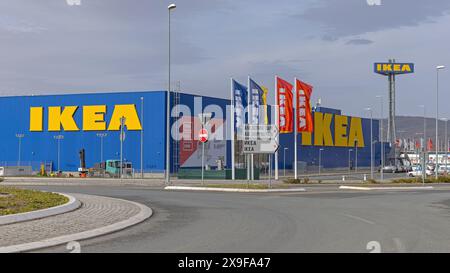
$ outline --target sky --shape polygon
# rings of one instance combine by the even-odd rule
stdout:
[[[426,105],[428,117],[436,116],[436,65],[448,65],[448,69],[440,72],[439,116],[450,118],[450,109],[445,102],[450,100],[450,0],[381,0],[381,5],[369,5],[367,0],[244,0],[173,0],[178,7],[171,14],[172,73],[173,87],[178,81],[182,92],[225,98],[229,98],[231,76],[245,85],[249,74],[257,83],[269,87],[272,94],[268,102],[273,102],[274,76],[277,75],[291,82],[296,77],[314,86],[313,100],[321,99],[323,106],[342,109],[344,114],[366,116],[365,108],[372,107],[376,116],[380,114],[381,103],[376,95],[384,95],[384,117],[387,113],[388,79],[373,72],[373,63],[395,58],[399,62],[415,62],[415,74],[397,76],[397,114],[422,116],[423,110],[419,105]],[[1,0],[0,8],[0,96],[123,91],[166,90],[168,77],[168,5],[172,1],[158,0],[80,0],[82,5],[68,5],[67,0]]]

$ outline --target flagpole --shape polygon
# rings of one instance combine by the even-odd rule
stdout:
[[[297,152],[297,148],[298,128],[298,104],[297,106],[298,100],[298,95],[297,82],[297,78],[295,78],[295,82],[294,99],[294,123],[295,121],[294,130],[294,139],[295,137],[294,144],[294,178],[296,179],[298,178],[297,165],[298,156]]]
[[[248,86],[247,84],[248,92],[248,105],[250,105],[249,110],[249,118],[248,122],[251,126],[253,123],[253,101],[252,91],[250,87],[250,76],[248,76]],[[250,154],[250,173],[251,181],[255,180],[254,179],[254,153]]]
[[[230,102],[231,102],[231,128],[231,164],[232,180],[235,180],[235,140],[234,136],[235,132],[235,112],[234,105],[235,105],[234,101],[233,82],[233,78],[230,79],[231,86],[230,88],[231,98]]]
[[[278,130],[280,130],[279,125],[279,114],[278,95],[278,90],[277,86],[278,76],[275,76],[275,123],[278,128]],[[279,179],[278,174],[278,149],[275,153],[275,175],[274,179],[277,180]],[[278,144],[279,142],[279,133],[278,135]]]

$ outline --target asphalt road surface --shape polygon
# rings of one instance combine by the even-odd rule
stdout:
[[[274,194],[257,194],[166,191],[155,189],[132,187],[97,187],[59,186],[57,187],[32,187],[34,188],[64,192],[83,193],[115,197],[139,202],[150,206],[154,211],[153,217],[143,223],[123,231],[93,239],[80,242],[82,252],[364,252],[379,248],[380,252],[450,252],[450,189],[441,188],[436,190],[408,191],[344,192],[331,187],[327,192],[317,192]],[[64,246],[41,250],[39,252],[68,252]]]

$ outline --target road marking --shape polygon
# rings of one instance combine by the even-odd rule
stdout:
[[[375,225],[376,223],[366,219],[356,216],[348,214],[341,214],[344,216],[357,220],[364,222],[368,224],[370,224]]]
[[[371,188],[365,187],[348,186],[340,186],[339,189],[345,189],[360,190],[364,190],[368,191],[372,189]]]
[[[431,190],[435,188],[431,186],[411,187],[367,187],[347,186],[340,186],[339,189],[361,190],[367,191],[374,190]]]
[[[224,188],[202,187],[198,187],[176,186],[167,186],[163,189],[168,190],[177,190],[198,191],[204,191],[225,192],[230,192],[261,193],[273,193],[294,192],[304,192],[307,191],[303,188],[298,188],[276,189],[250,189],[228,188]]]
[[[406,248],[405,247],[399,238],[393,238],[393,240],[398,251],[398,252],[403,253],[407,252],[406,251]]]

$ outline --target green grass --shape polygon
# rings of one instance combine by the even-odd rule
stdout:
[[[67,203],[69,201],[67,197],[58,194],[38,191],[30,190],[19,189],[11,187],[6,187],[0,186],[0,216],[33,211],[43,209],[60,205]]]

